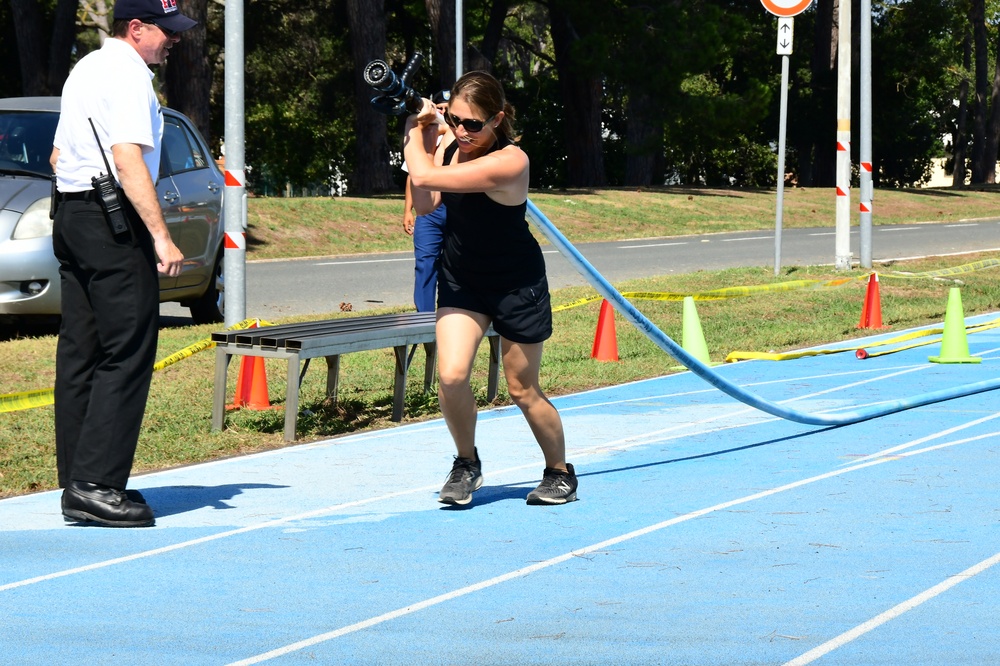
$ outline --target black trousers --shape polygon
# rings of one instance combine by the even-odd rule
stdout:
[[[159,291],[154,249],[149,233],[131,205],[124,205],[132,234],[113,237],[100,204],[84,201],[61,202],[53,224],[53,248],[60,265],[62,315],[56,353],[55,410],[56,449],[59,484],[64,487],[72,480],[94,483],[124,490],[131,471],[155,360],[158,333]]]

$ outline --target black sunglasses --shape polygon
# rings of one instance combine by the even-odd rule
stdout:
[[[144,21],[143,23],[147,25],[152,25],[158,28],[163,34],[169,38],[173,38],[177,36],[180,32],[167,29],[157,24],[152,22],[148,22]]]
[[[464,127],[466,131],[473,133],[477,133],[483,130],[486,124],[492,121],[495,115],[484,121],[476,119],[463,119],[453,115],[450,111],[445,111],[445,117],[446,123],[455,130],[460,125]]]

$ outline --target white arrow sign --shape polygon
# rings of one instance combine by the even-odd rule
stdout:
[[[778,17],[777,55],[791,55],[793,48],[793,25],[794,19],[790,17]]]
[[[761,0],[766,10],[771,13],[779,17],[792,17],[806,10],[812,2],[812,0]]]

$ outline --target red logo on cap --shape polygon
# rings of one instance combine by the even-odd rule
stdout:
[[[177,11],[177,5],[176,0],[161,0],[161,4],[164,11],[166,13]]]

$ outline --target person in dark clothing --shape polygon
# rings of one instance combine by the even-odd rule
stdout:
[[[475,354],[491,323],[500,336],[504,372],[510,396],[525,417],[546,461],[541,484],[527,495],[528,504],[562,504],[577,499],[577,482],[574,467],[565,461],[565,437],[560,415],[540,388],[539,373],[544,341],[552,335],[551,309],[543,256],[525,218],[529,181],[529,158],[516,144],[513,125],[514,110],[506,100],[501,84],[487,72],[468,72],[454,84],[445,118],[444,139],[437,141],[442,128],[432,101],[425,99],[422,111],[408,118],[404,146],[417,213],[431,211],[443,202],[448,210],[438,284],[437,338],[440,406],[458,452],[438,501],[465,506],[482,483],[482,470],[475,439],[477,411],[470,380]]]
[[[55,431],[59,485],[64,488],[60,507],[66,520],[116,527],[152,526],[155,515],[139,492],[125,490],[133,462],[152,375],[158,335],[159,289],[157,272],[174,277],[180,273],[184,257],[169,235],[155,188],[161,150],[163,118],[148,66],[165,62],[169,49],[180,40],[179,33],[198,24],[179,12],[173,0],[117,0],[111,36],[100,49],[84,56],[71,72],[62,91],[60,116],[50,160],[56,177],[58,207],[53,222],[53,248],[60,265],[61,321],[56,354]],[[110,170],[126,223],[123,230],[112,224],[92,179]]]

